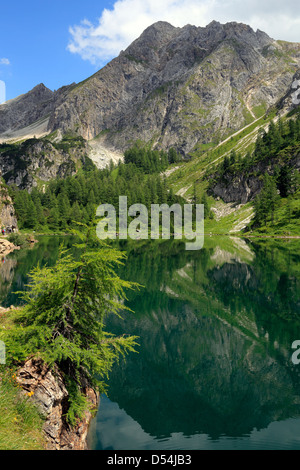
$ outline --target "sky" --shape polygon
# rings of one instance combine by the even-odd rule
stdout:
[[[167,21],[178,28],[188,24],[204,27],[213,19],[222,23],[233,21],[249,24],[254,30],[261,29],[273,38],[300,43],[300,10],[298,0],[117,0],[27,0],[1,1],[0,7],[0,101],[8,100],[27,92],[40,83],[53,90],[74,82],[78,83],[93,74],[123,50],[149,26],[157,21]]]

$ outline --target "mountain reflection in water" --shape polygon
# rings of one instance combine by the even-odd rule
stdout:
[[[145,287],[137,291],[129,291],[127,305],[135,312],[121,319],[109,317],[106,322],[106,329],[116,334],[128,333],[139,336],[138,354],[130,354],[113,369],[109,382],[108,397],[102,396],[98,413],[91,425],[88,440],[91,449],[212,449],[216,448],[249,449],[300,449],[300,367],[291,362],[293,340],[300,339],[300,242],[279,240],[247,242],[237,238],[207,237],[203,249],[198,252],[185,251],[183,242],[171,242],[123,243],[120,247],[127,250],[128,258],[118,274],[123,278],[138,282]],[[9,257],[16,260],[15,274],[5,296],[1,288],[2,305],[18,302],[11,292],[17,284],[19,289],[25,283],[29,265],[37,260],[54,262],[58,247],[58,240],[42,238],[39,244],[28,254],[15,253]]]

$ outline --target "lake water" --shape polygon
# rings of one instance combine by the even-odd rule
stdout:
[[[97,416],[92,421],[88,438],[89,448],[95,450],[160,450],[225,449],[300,449],[300,365],[292,363],[292,343],[300,338],[300,240],[245,241],[239,238],[219,237],[206,237],[204,248],[197,252],[185,252],[184,245],[178,242],[155,242],[123,244],[121,248],[128,250],[128,259],[119,273],[121,277],[138,282],[144,286],[141,290],[128,293],[128,306],[135,312],[124,315],[123,319],[107,318],[106,329],[116,334],[127,333],[139,336],[138,352],[130,354],[115,367],[110,378],[107,396],[102,396]],[[18,305],[18,296],[12,292],[24,289],[28,271],[38,262],[51,264],[55,262],[61,240],[57,237],[41,237],[34,249],[12,253],[2,263],[0,271],[0,293],[2,305]]]

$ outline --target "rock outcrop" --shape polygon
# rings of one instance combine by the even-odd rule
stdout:
[[[68,392],[65,386],[62,374],[57,368],[51,369],[40,360],[31,358],[19,369],[16,380],[24,390],[24,393],[28,394],[38,407],[40,411],[45,417],[45,422],[43,427],[43,431],[45,436],[45,446],[46,450],[87,450],[87,445],[86,440],[89,424],[92,417],[92,412],[88,409],[83,417],[74,428],[69,426],[65,419],[65,414],[68,407]],[[87,388],[85,393],[92,408],[96,408],[98,403],[98,396],[93,389]]]
[[[6,227],[12,227],[17,228],[18,224],[17,223],[17,219],[15,213],[14,207],[12,202],[11,199],[7,200],[3,203],[0,203],[0,224],[1,224]]]
[[[18,228],[18,224],[13,203],[11,198],[8,193],[7,188],[0,181],[0,231],[3,227],[7,230],[15,230]],[[3,240],[2,247],[8,247],[13,244],[10,244],[7,240]],[[2,176],[1,169],[0,171],[0,179]]]
[[[15,184],[21,189],[30,189],[39,183],[44,182],[57,178],[63,178],[75,174],[79,167],[83,166],[87,158],[88,149],[87,144],[83,139],[77,140],[76,138],[69,140],[62,140],[58,143],[45,139],[32,138],[17,145],[5,145],[3,149],[0,148],[0,166],[4,181],[9,185]]]
[[[20,248],[14,245],[14,244],[9,242],[8,240],[0,238],[0,258],[2,258],[6,256],[10,253],[17,249],[19,249]]]
[[[11,199],[8,195],[2,196],[0,194],[0,226],[3,227],[8,228],[6,227],[17,229],[18,225],[13,204]],[[1,189],[1,184],[0,187]]]
[[[272,160],[267,162],[263,161],[255,164],[246,172],[242,172],[234,174],[227,174],[225,175],[215,183],[210,185],[209,193],[216,198],[219,197],[226,203],[246,204],[248,202],[253,200],[260,192],[263,186],[264,182],[262,175],[267,174],[274,175],[276,167],[281,167],[281,162],[277,157]],[[300,171],[300,154],[296,153],[289,161],[289,167],[298,171]]]

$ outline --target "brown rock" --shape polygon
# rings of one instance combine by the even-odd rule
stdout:
[[[13,244],[8,241],[9,240],[4,239],[0,239],[0,256],[4,257],[13,251],[17,249],[19,249],[19,247],[17,247]]]
[[[51,369],[39,359],[30,358],[17,373],[17,381],[26,393],[33,393],[32,398],[46,419],[43,429],[45,435],[46,447],[47,450],[87,450],[86,438],[90,421],[92,417],[92,412],[87,410],[82,420],[74,427],[69,426],[64,417],[68,407],[68,392],[65,386],[62,374],[57,368]],[[91,408],[96,408],[98,403],[98,395],[91,389],[86,389],[86,395],[91,405]]]

